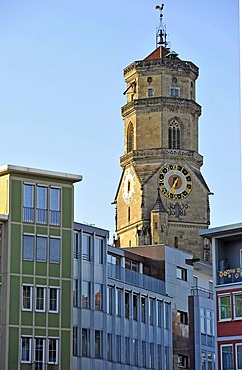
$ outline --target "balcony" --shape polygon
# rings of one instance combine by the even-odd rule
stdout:
[[[153,277],[139,273],[123,267],[109,263],[107,265],[107,274],[109,278],[111,278],[123,281],[123,282],[131,284],[141,288],[147,289],[161,294],[165,294],[165,282],[161,280],[153,278]]]
[[[217,283],[218,285],[223,284],[229,284],[242,282],[242,268],[240,267],[236,267],[234,268],[230,268],[217,271]]]
[[[193,296],[199,296],[204,298],[213,299],[213,292],[210,290],[203,288],[201,287],[195,286],[191,288],[191,292]]]

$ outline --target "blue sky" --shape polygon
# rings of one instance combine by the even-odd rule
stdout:
[[[75,186],[75,221],[91,223],[114,232],[114,208],[111,204],[115,195],[121,172],[118,159],[123,153],[123,125],[120,109],[125,103],[123,69],[133,61],[142,59],[155,49],[155,32],[160,17],[155,7],[159,2],[152,0],[93,0],[89,2],[78,0],[0,0],[0,100],[1,164],[7,163],[83,175],[83,181]],[[239,41],[239,21],[238,0],[166,0],[164,18],[171,47],[183,59],[192,61],[201,69],[197,85],[197,101],[202,107],[202,115],[199,122],[200,143],[199,150],[204,157],[202,172],[213,194],[211,198],[211,226],[241,222],[242,204],[240,125]]]

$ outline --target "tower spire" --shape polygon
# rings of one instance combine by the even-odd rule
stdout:
[[[159,25],[156,31],[156,47],[161,46],[167,47],[168,45],[167,38],[166,27],[163,23],[163,12],[164,4],[160,5],[162,6],[158,5],[154,8],[160,11],[159,21]]]

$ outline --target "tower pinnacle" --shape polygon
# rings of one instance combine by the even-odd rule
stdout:
[[[160,11],[159,21],[159,25],[156,32],[156,47],[161,46],[167,47],[168,45],[167,38],[166,27],[163,23],[163,13],[162,13],[164,6],[164,4],[160,5],[162,6],[158,5],[154,8]]]

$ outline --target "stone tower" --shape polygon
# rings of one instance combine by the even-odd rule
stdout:
[[[197,234],[199,229],[208,227],[210,218],[209,211],[209,189],[200,171],[204,158],[198,153],[198,120],[201,113],[201,107],[196,101],[196,82],[199,72],[198,67],[189,61],[181,60],[177,53],[168,48],[161,13],[160,18],[161,22],[157,35],[157,48],[143,60],[134,62],[124,69],[124,77],[127,87],[124,93],[127,98],[127,102],[122,108],[122,115],[124,122],[124,154],[120,159],[120,163],[123,170],[115,198],[116,210],[116,219],[117,245],[122,247],[157,244],[167,244],[193,253],[197,257],[204,258],[202,238]]]

